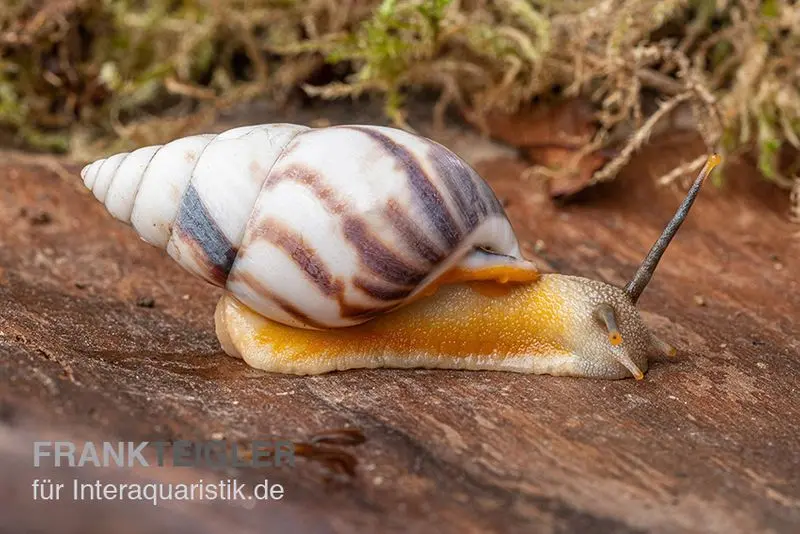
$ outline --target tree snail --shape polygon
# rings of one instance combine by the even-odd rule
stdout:
[[[236,128],[217,135],[196,135],[94,161],[80,172],[85,185],[115,218],[132,225],[143,240],[162,248],[188,271],[225,290],[215,312],[216,334],[225,352],[265,371],[308,375],[355,368],[438,368],[504,371],[613,379],[644,376],[650,356],[676,352],[647,329],[635,306],[666,247],[685,218],[705,178],[720,160],[711,155],[674,217],[625,289],[589,279],[557,274],[541,274],[523,255],[505,211],[489,187],[465,161],[434,141],[396,129],[370,126],[339,126],[315,129],[285,123]]]

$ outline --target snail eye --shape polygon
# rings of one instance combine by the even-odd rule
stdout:
[[[598,305],[595,311],[596,316],[606,327],[608,334],[608,338],[611,345],[616,346],[622,343],[623,339],[617,324],[615,313],[613,307],[605,303]]]

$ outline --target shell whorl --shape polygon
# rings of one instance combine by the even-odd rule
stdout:
[[[187,270],[227,290],[261,315],[285,324],[306,328],[328,328],[355,325],[406,302],[451,267],[481,260],[473,254],[477,246],[494,250],[504,262],[526,263],[520,256],[519,245],[504,210],[488,185],[460,158],[434,141],[391,128],[370,126],[340,126],[317,129],[281,124],[237,128],[218,135],[197,135],[115,156],[89,164],[81,173],[85,184],[116,218],[131,223],[144,240],[163,248]]]
[[[94,162],[81,172],[84,183],[115,218],[132,225],[145,241],[166,250],[170,256],[189,271],[218,286],[224,286],[249,216],[258,195],[266,173],[274,164],[290,139],[307,128],[287,123],[236,128],[217,135],[207,134],[185,137],[163,145],[147,147]]]

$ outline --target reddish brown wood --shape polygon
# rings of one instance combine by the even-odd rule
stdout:
[[[219,292],[188,275],[160,251],[143,243],[77,186],[41,168],[5,165],[0,167],[0,489],[3,505],[0,530],[22,531],[24,526],[59,532],[189,531],[328,532],[532,532],[632,531],[790,532],[800,524],[800,357],[799,228],[786,222],[784,195],[747,175],[753,171],[742,164],[731,169],[735,180],[725,190],[705,189],[639,304],[656,333],[680,347],[677,360],[656,362],[643,381],[601,381],[499,373],[434,371],[354,371],[307,378],[264,374],[222,354],[214,336],[212,314]],[[697,154],[685,149],[663,146],[646,150],[616,182],[587,191],[579,203],[555,209],[540,186],[518,181],[522,163],[508,158],[478,165],[503,199],[529,253],[551,269],[624,284],[672,214],[683,193],[654,187],[649,177]],[[276,435],[304,439],[321,430],[343,427],[360,428],[368,440],[361,445],[321,444],[356,454],[356,477],[332,477],[320,462],[301,460],[294,469],[216,474],[185,469],[36,471],[30,466],[33,439],[118,440],[209,439],[220,434],[237,441]],[[278,503],[258,503],[251,511],[232,503],[183,502],[155,508],[145,503],[32,503],[29,484],[33,478],[191,480],[232,475],[249,484],[268,478],[284,483],[286,497]]]

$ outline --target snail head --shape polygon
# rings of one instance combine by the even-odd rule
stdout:
[[[611,378],[627,372],[640,380],[647,368],[647,355],[657,353],[672,356],[677,352],[674,348],[658,338],[646,327],[635,306],[642,293],[651,279],[662,256],[687,215],[704,181],[720,161],[719,155],[713,154],[708,159],[673,217],[647,255],[628,284],[623,288],[584,278],[572,277],[561,277],[559,292],[570,295],[570,313],[564,315],[573,323],[565,331],[570,332],[568,342],[570,348],[578,357],[579,364],[588,367],[581,372]]]

